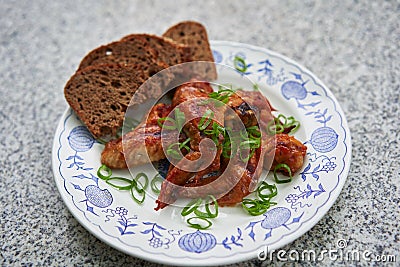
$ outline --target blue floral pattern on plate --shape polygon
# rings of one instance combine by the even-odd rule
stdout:
[[[99,238],[114,247],[128,254],[161,263],[174,264],[178,259],[182,263],[201,265],[227,264],[257,257],[258,251],[267,246],[271,249],[277,249],[285,245],[304,233],[317,223],[333,204],[343,187],[349,168],[351,153],[350,133],[343,112],[329,89],[310,72],[295,62],[283,56],[263,48],[233,42],[215,41],[211,44],[216,63],[223,63],[233,67],[234,56],[239,56],[245,60],[246,72],[242,74],[250,78],[280,112],[286,115],[293,115],[303,124],[295,136],[308,146],[307,158],[303,168],[290,184],[278,185],[278,195],[275,200],[278,204],[262,215],[253,217],[245,214],[240,207],[220,209],[220,215],[209,230],[196,230],[188,227],[183,218],[178,218],[175,206],[159,212],[154,211],[154,199],[157,197],[149,192],[145,202],[141,206],[132,201],[128,193],[116,190],[97,177],[96,171],[100,165],[99,156],[104,146],[94,139],[70,109],[66,111],[60,122],[55,136],[53,148],[53,169],[58,189],[65,203],[77,220]],[[137,169],[138,172],[146,172],[150,178],[153,174],[151,169],[144,166]],[[120,176],[130,177],[128,171],[117,172]],[[159,164],[165,170],[166,163]],[[267,181],[273,183],[269,174]]]

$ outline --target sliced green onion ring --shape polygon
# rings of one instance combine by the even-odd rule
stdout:
[[[273,171],[274,178],[276,183],[282,184],[283,183],[287,183],[292,181],[292,175],[290,167],[286,164],[283,163],[276,165]],[[289,178],[285,179],[280,179],[277,175],[277,171],[281,169],[283,169],[282,168],[286,170],[289,174]]]
[[[181,157],[180,153],[178,151],[180,144],[181,143],[178,142],[170,144],[167,148],[167,154],[175,158],[174,156],[178,156],[177,160],[178,159],[182,158]],[[177,147],[177,149],[174,149],[174,147]]]
[[[210,207],[210,203],[207,202],[205,205],[205,208],[206,212],[201,211],[197,209],[194,210],[194,212],[198,217],[207,218],[214,218],[218,216],[218,205],[217,201],[215,197],[211,195],[208,195],[209,199],[210,197],[214,205],[214,212],[211,211],[209,205]]]
[[[263,200],[269,200],[275,196],[277,195],[277,190],[276,185],[270,185],[263,181],[262,183],[257,189],[258,196]],[[269,193],[264,193],[265,190],[269,191],[267,192]]]
[[[291,135],[295,133],[299,128],[300,126],[300,122],[298,121],[294,121],[296,122],[293,122],[291,126],[294,126],[288,134]]]
[[[181,159],[182,157],[180,150],[184,148],[189,152],[190,151],[190,147],[186,144],[189,143],[191,139],[189,138],[182,142],[183,143],[178,142],[170,144],[167,148],[167,150],[166,150],[168,155],[175,159]],[[176,149],[173,147],[177,147]]]
[[[283,125],[278,122],[276,122],[276,119],[273,119],[267,124],[266,129],[268,134],[273,135],[280,133],[281,133],[285,130],[284,129]]]
[[[183,142],[179,144],[179,149],[183,149],[184,148],[188,151],[190,151],[190,149],[187,145],[191,140],[191,138],[186,139],[184,142]]]
[[[100,166],[97,172],[98,177],[103,180],[107,180],[111,177],[112,173],[112,171],[109,167],[104,164]],[[102,172],[106,172],[108,174],[104,175],[102,174]]]
[[[138,185],[140,185],[143,190],[144,190],[148,187],[149,181],[148,176],[144,173],[142,172],[137,174],[134,180],[135,180]],[[144,186],[140,181],[140,180],[143,176],[144,180]],[[138,189],[140,188],[138,187],[137,187]]]
[[[158,172],[151,181],[150,185],[153,192],[157,194],[159,194],[161,189],[161,184],[162,184],[164,180],[160,174]],[[160,187],[157,187],[157,183],[160,183]]]
[[[175,123],[176,128],[180,131],[182,129],[185,122],[185,114],[178,109],[180,108],[176,108],[175,111],[175,119],[176,125]]]
[[[107,178],[106,183],[120,190],[129,190],[133,187],[136,186],[136,182],[135,180],[131,180],[123,177],[112,177],[108,179]],[[122,184],[126,183],[125,184],[127,185],[120,185]]]
[[[229,97],[236,92],[233,91],[235,90],[230,89],[226,89],[226,87],[225,87],[221,85],[218,86],[219,90],[218,92],[213,92],[209,94],[209,97],[212,99],[222,102],[222,104],[226,104],[229,100]],[[219,102],[219,104],[215,106],[221,106]],[[232,89],[232,85],[230,85],[231,87]],[[216,102],[215,104],[217,104]]]
[[[195,210],[201,205],[202,201],[202,199],[200,198],[196,199],[194,199],[188,203],[188,205],[184,207],[181,213],[182,216],[186,216],[191,213]]]
[[[248,133],[250,138],[261,138],[261,133],[258,127],[259,126],[251,126],[246,129]]]
[[[258,199],[250,199],[246,198],[242,200],[242,206],[249,214],[253,216],[257,216],[263,214],[272,206],[277,204],[276,202],[272,202],[270,201],[273,197],[277,195],[277,189],[275,185],[269,185],[267,182],[263,181],[258,187],[256,191],[257,193]],[[265,190],[268,190],[268,193],[264,193]]]
[[[238,56],[235,56],[233,61],[235,69],[239,71],[240,72],[245,73],[247,69],[247,65],[245,61],[242,57]]]
[[[205,130],[212,121],[212,120],[214,116],[214,112],[212,110],[208,109],[205,113],[200,120],[200,121],[198,125],[199,130],[201,131]]]
[[[205,207],[206,209],[206,211],[209,216],[209,218],[216,218],[218,216],[219,210],[218,203],[215,197],[211,195],[208,196],[213,200],[214,212],[213,214],[209,208],[209,203],[207,203]]]
[[[130,190],[131,195],[134,200],[139,204],[142,204],[144,202],[145,198],[145,190],[137,188],[137,186],[133,186]],[[139,194],[140,198],[136,197],[135,191],[136,192]]]
[[[188,223],[190,227],[200,230],[204,230],[210,228],[212,224],[212,222],[206,218],[200,217],[192,217],[188,219],[187,218],[187,223]],[[206,225],[203,225],[199,223],[194,223],[191,221],[196,220],[202,221],[206,223]]]
[[[172,118],[168,117],[162,117],[164,118],[159,118],[157,121],[158,125],[163,129],[169,130],[173,130],[177,129],[176,121]],[[167,125],[166,123],[168,121],[170,122],[174,125]]]
[[[269,204],[265,204],[261,205],[260,201],[258,199],[252,200],[254,199],[243,199],[242,201],[242,205],[245,210],[251,215],[253,216],[257,216],[262,214],[266,212],[266,211],[269,207]]]

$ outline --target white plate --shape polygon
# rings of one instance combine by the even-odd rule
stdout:
[[[160,212],[154,211],[154,199],[147,197],[142,207],[135,203],[127,192],[116,190],[97,177],[97,170],[100,165],[99,159],[103,146],[94,140],[71,109],[67,109],[60,121],[55,135],[53,149],[53,169],[58,189],[66,205],[79,222],[94,235],[111,246],[133,256],[161,263],[177,265],[216,265],[233,263],[257,257],[258,253],[266,249],[275,250],[291,242],[302,235],[317,223],[335,202],[345,182],[349,170],[351,155],[351,145],[350,134],[344,114],[338,103],[328,88],[309,71],[292,60],[266,49],[245,44],[222,41],[212,41],[212,48],[216,62],[232,66],[234,57],[238,55],[245,59],[247,66],[246,75],[258,84],[261,90],[280,113],[292,115],[300,121],[302,125],[295,136],[307,145],[307,158],[303,168],[290,184],[278,185],[278,196],[274,199],[278,204],[262,215],[254,217],[247,215],[240,207],[220,209],[220,214],[210,229],[200,231],[189,227],[181,216],[179,207],[168,207]],[[129,177],[129,171],[120,171],[113,174]],[[147,170],[145,165],[138,172]]]

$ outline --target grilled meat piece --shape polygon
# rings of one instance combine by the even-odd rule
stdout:
[[[109,141],[102,152],[101,157],[101,163],[116,169],[136,166],[159,160],[166,158],[161,143],[162,138],[166,140],[170,139],[167,132],[161,133],[161,128],[158,124],[158,119],[167,116],[170,112],[172,108],[170,105],[160,103],[153,107],[145,118],[145,120],[132,131],[128,132],[122,137],[118,139]]]
[[[306,146],[294,137],[287,134],[276,134],[274,142],[275,142],[275,150],[270,150],[270,152],[267,152],[267,158],[273,158],[273,161],[270,170],[274,170],[277,165],[283,163],[288,165],[290,169],[292,174],[298,171],[302,168],[304,162],[304,158],[306,154],[307,148]],[[282,173],[288,175],[288,173],[283,170]],[[273,151],[273,157],[271,154]]]
[[[202,105],[200,102],[208,99],[208,94],[214,91],[209,84],[204,82],[197,82],[193,81],[182,85],[177,88],[172,101],[172,106],[185,114],[186,122],[182,130],[190,140],[190,151],[185,157],[169,170],[167,175],[161,187],[160,194],[158,198],[156,210],[161,209],[175,201],[178,196],[177,192],[179,188],[191,180],[197,181],[206,174],[220,169],[220,156],[223,148],[217,144],[215,151],[208,149],[201,149],[201,143],[206,137],[200,130],[206,121],[205,114],[215,114],[206,119],[210,124],[204,129],[211,129],[213,123],[218,123],[221,127],[221,121],[223,122],[224,107],[216,107],[213,105]],[[220,144],[223,140],[221,134],[217,139]]]

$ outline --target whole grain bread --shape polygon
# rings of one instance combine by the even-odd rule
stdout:
[[[192,60],[190,47],[184,44],[176,42],[172,40],[158,36],[149,34],[131,34],[122,38],[120,42],[133,42],[139,39],[145,42],[148,47],[152,48],[155,52],[158,60],[164,62],[168,65],[171,66],[182,63],[187,62]]]
[[[148,34],[131,34],[118,41],[105,45],[93,50],[83,58],[78,69],[81,69],[91,65],[104,64],[111,64],[116,63],[122,65],[130,65],[128,64],[140,65],[143,67],[148,67],[154,65],[153,69],[157,69],[154,67],[159,67],[158,71],[173,65],[189,61],[191,60],[190,55],[190,49],[185,45],[176,43],[168,39]]]
[[[214,58],[210,45],[206,28],[201,24],[197,22],[193,21],[183,21],[169,28],[162,36],[173,40],[178,43],[186,45],[191,48],[191,57],[193,61],[203,61],[214,62]],[[208,77],[213,80],[217,78],[217,74],[215,66],[211,64],[211,69],[207,70]]]
[[[142,84],[149,78],[150,74],[149,70],[138,65],[101,64],[86,67],[76,72],[67,83],[64,89],[64,94],[67,101],[83,123],[84,123],[95,138],[109,139],[115,136],[120,128],[123,124],[125,113],[133,95]]]
[[[161,94],[161,88],[169,84],[172,79],[185,79],[186,75],[175,72],[164,75],[161,82],[158,78],[156,84],[149,83],[145,90],[136,93],[139,87],[154,74],[173,65],[193,61],[213,61],[206,30],[202,25],[194,22],[185,22],[172,27],[165,33],[166,37],[161,37],[149,34],[133,34],[125,36],[121,40],[98,47],[87,54],[82,60],[76,72],[67,83],[64,89],[65,98],[71,107],[95,138],[107,139],[114,137],[123,124],[125,113],[134,94],[136,99],[141,100],[151,98],[155,98]],[[207,70],[215,79],[216,71],[212,68]],[[187,74],[187,68],[183,68],[183,74]]]

